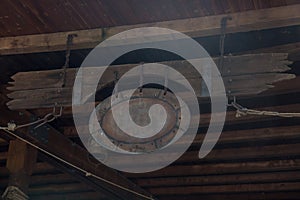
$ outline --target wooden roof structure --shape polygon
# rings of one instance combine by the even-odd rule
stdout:
[[[112,35],[131,28],[155,26],[169,28],[185,33],[200,43],[217,62],[220,56],[219,44],[221,31],[220,23],[223,17],[231,16],[226,26],[225,53],[225,66],[231,66],[234,70],[233,74],[224,74],[224,81],[229,97],[237,96],[239,103],[250,108],[278,112],[300,112],[300,2],[296,0],[193,0],[189,1],[175,0],[150,1],[146,0],[93,0],[89,1],[79,0],[74,1],[68,0],[2,0],[0,4],[0,124],[1,128],[12,121],[18,124],[28,123],[51,113],[54,102],[65,100],[62,116],[47,124],[34,135],[29,128],[21,128],[16,131],[17,135],[85,170],[81,171],[62,162],[0,130],[0,193],[3,194],[8,186],[18,186],[31,200],[48,199],[64,200],[71,199],[78,200],[145,199],[149,197],[160,200],[199,199],[299,199],[300,189],[300,118],[284,118],[273,116],[245,116],[237,118],[235,109],[228,108],[225,125],[219,141],[207,157],[199,160],[198,152],[210,121],[210,100],[199,93],[199,103],[201,114],[197,136],[187,152],[170,166],[154,172],[137,174],[120,172],[103,165],[94,159],[83,146],[74,125],[70,100],[72,91],[68,90],[73,81],[72,76],[91,50],[99,43]],[[172,65],[183,71],[190,68],[187,64],[172,54],[149,49],[129,53],[116,60],[113,64],[120,72],[142,62],[160,62]],[[55,90],[59,84],[57,76],[65,62],[66,41],[69,34],[78,34],[73,40],[66,85],[63,92]],[[106,77],[108,83],[99,93],[99,99],[105,99],[111,91],[114,82],[112,70]],[[86,172],[90,172],[101,178],[90,177]],[[117,184],[125,188],[117,187],[109,182]],[[226,59],[232,59],[227,64]],[[249,88],[255,88],[255,92]]]

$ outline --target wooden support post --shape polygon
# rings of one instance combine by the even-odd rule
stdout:
[[[37,150],[29,146],[25,143],[19,140],[10,141],[8,154],[6,166],[10,173],[8,186],[2,197],[6,200],[15,199],[19,200],[23,200],[28,199],[27,193],[29,185],[29,178],[32,173],[33,167],[36,161],[37,155]]]

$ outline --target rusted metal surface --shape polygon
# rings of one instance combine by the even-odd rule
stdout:
[[[132,137],[127,134],[120,129],[116,123],[113,117],[111,105],[111,97],[106,99],[98,105],[97,117],[105,135],[116,145],[120,148],[132,152],[150,152],[156,150],[154,149],[162,148],[166,145],[173,139],[177,132],[180,122],[180,112],[179,103],[176,98],[174,94],[170,92],[164,93],[164,90],[158,89],[154,89],[144,88],[141,93],[137,90],[131,98],[129,103],[130,107],[130,113],[133,121],[140,126],[144,126],[150,123],[150,119],[148,115],[149,110],[151,106],[155,104],[159,104],[164,107],[167,113],[167,117],[166,122],[164,126],[161,131],[152,137],[144,138]],[[115,105],[114,104],[115,108],[124,106],[125,102],[126,101],[122,101]]]

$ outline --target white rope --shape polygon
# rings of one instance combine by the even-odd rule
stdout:
[[[236,110],[236,115],[237,119],[239,117],[250,115],[263,116],[274,116],[288,118],[296,117],[300,117],[300,113],[294,112],[295,113],[285,112],[281,112],[269,111],[261,110],[249,109],[237,103],[236,102],[235,98],[234,101],[230,104],[227,106],[234,107]]]
[[[89,177],[93,177],[104,182],[121,189],[141,197],[145,199],[154,200],[154,198],[150,197],[132,190],[120,185],[108,180],[101,177],[88,171],[73,164],[54,154],[38,146],[23,138],[12,132],[14,130],[16,130],[12,127],[17,127],[17,125],[13,123],[9,123],[7,127],[0,127],[0,130],[2,130],[8,133],[18,139],[37,149],[46,154],[68,165],[85,174],[85,176]]]

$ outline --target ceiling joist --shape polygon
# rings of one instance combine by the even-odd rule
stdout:
[[[44,52],[57,51],[65,50],[66,46],[66,39],[69,34],[76,34],[77,36],[73,42],[72,49],[85,49],[94,48],[99,43],[105,39],[118,33],[130,29],[144,27],[159,27],[172,29],[186,34],[191,37],[200,37],[220,34],[220,25],[221,19],[229,15],[218,15],[214,16],[208,16],[195,18],[167,21],[152,23],[104,28],[86,30],[63,32],[43,34],[0,38],[1,47],[0,48],[0,55],[18,54]],[[294,5],[290,6],[286,6],[257,10],[229,14],[233,20],[229,20],[226,29],[227,33],[243,32],[289,26],[300,25],[300,5]],[[134,42],[138,41],[137,38],[132,38]],[[142,38],[142,42],[145,42],[145,38]],[[161,35],[151,35],[156,37]]]

